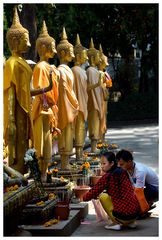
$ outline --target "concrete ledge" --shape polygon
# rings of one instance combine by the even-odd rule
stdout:
[[[73,210],[79,210],[80,211],[79,215],[80,213],[80,220],[82,220],[87,216],[89,208],[88,207],[88,203],[84,202],[80,202],[82,203],[76,203],[78,204],[72,203],[70,205],[70,209]]]
[[[59,223],[46,227],[42,225],[24,225],[18,226],[24,230],[29,231],[32,235],[33,236],[70,236],[76,229],[80,224],[80,215],[79,210],[71,210],[70,212],[69,219],[67,220],[61,220]]]

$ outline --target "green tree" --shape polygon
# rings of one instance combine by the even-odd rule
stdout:
[[[140,92],[146,92],[150,90],[150,88],[156,92],[158,88],[158,4],[83,4],[79,4],[22,4],[22,10],[19,14],[22,22],[27,29],[29,30],[32,47],[27,57],[35,61],[36,57],[35,48],[35,41],[42,25],[42,21],[45,20],[48,28],[49,34],[54,37],[57,44],[60,40],[60,35],[62,31],[62,27],[65,25],[69,41],[73,44],[75,44],[76,34],[79,33],[83,45],[88,48],[90,42],[90,38],[93,37],[95,46],[97,49],[100,43],[102,44],[103,50],[106,55],[112,54],[112,58],[118,50],[128,64],[133,50],[132,44],[136,45],[142,50],[141,71],[141,76],[139,88]],[[4,4],[4,37],[5,37],[7,29],[11,26],[12,20],[12,13],[14,4]],[[4,38],[4,56],[9,56],[8,47]],[[151,80],[148,74],[149,70],[153,72]],[[128,75],[128,84],[123,83],[128,87],[131,80]],[[148,43],[151,46],[148,52]]]

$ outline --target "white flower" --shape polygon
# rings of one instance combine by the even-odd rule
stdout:
[[[36,152],[37,151],[33,148],[31,149],[29,149],[26,151],[24,159],[26,163],[29,161],[33,161],[34,159],[33,160],[34,155]]]

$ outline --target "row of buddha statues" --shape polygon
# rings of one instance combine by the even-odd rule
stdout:
[[[113,85],[109,76],[105,71],[105,67],[109,64],[107,58],[103,53],[101,44],[99,50],[94,48],[93,39],[91,38],[90,49],[83,48],[78,33],[75,46],[69,43],[65,29],[63,29],[60,41],[56,47],[54,38],[49,35],[45,21],[43,21],[43,25],[40,33],[36,41],[36,49],[40,59],[32,69],[22,55],[30,48],[29,31],[21,25],[17,10],[15,7],[12,25],[8,30],[6,37],[9,48],[11,52],[11,56],[5,61],[4,70],[4,141],[6,146],[8,146],[8,165],[23,174],[27,171],[24,161],[24,157],[25,153],[29,147],[29,143],[36,149],[42,180],[45,181],[48,165],[52,158],[52,140],[54,136],[58,135],[58,150],[60,155],[61,167],[62,170],[69,169],[69,159],[74,146],[76,150],[76,160],[81,159],[86,135],[85,123],[88,123],[89,138],[91,141],[91,151],[95,153],[97,141],[104,138],[106,130],[106,123],[107,103],[108,89]],[[57,67],[49,63],[49,59],[53,58],[56,53],[61,64]],[[86,71],[82,66],[87,60],[90,64]],[[74,60],[74,66],[71,68],[67,65]],[[52,84],[48,82],[51,80]]]

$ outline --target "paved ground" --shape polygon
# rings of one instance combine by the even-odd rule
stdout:
[[[122,148],[133,150],[134,160],[142,162],[146,164],[155,170],[159,175],[158,148],[158,141],[159,135],[158,131],[159,129],[158,125],[152,124],[147,125],[130,126],[122,128],[112,128],[108,130],[106,136],[106,140],[111,143],[116,143]],[[109,236],[118,237],[118,236],[123,237],[132,237],[130,236],[139,237],[159,237],[159,203],[157,203],[157,207],[151,211],[151,217],[141,220],[137,221],[138,225],[136,229],[125,229],[121,231],[106,230],[104,228],[105,222],[96,223],[95,211],[91,202],[89,202],[89,213],[87,217],[72,235],[72,237],[87,237],[85,236],[94,237],[98,237],[100,236],[105,237]]]

